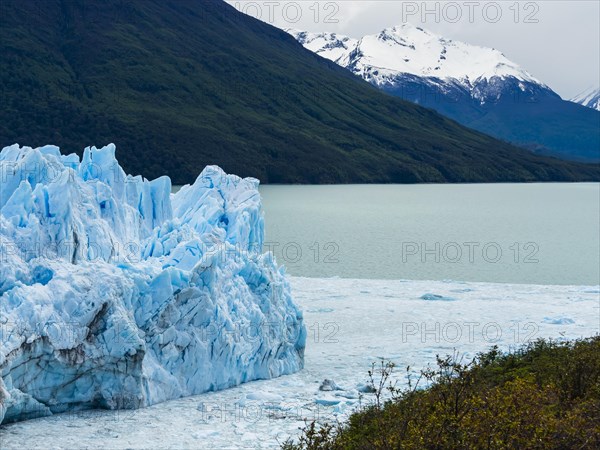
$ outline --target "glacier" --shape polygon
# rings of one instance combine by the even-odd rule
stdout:
[[[208,166],[193,183],[172,194],[168,176],[149,181],[139,176],[127,176],[116,160],[114,145],[86,148],[81,159],[75,154],[63,155],[57,146],[34,148],[14,144],[0,151],[0,391],[0,424],[82,409],[134,409],[176,398],[224,389],[249,381],[291,374],[303,368],[306,333],[302,312],[294,303],[285,270],[277,266],[272,253],[263,253],[264,221],[257,180],[228,175],[216,166]]]

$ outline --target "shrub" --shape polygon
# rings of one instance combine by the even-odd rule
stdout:
[[[375,372],[375,365],[369,373],[370,383],[376,389],[375,402],[351,415],[346,423],[338,426],[310,424],[305,428],[298,442],[287,441],[284,445],[285,450],[314,449],[498,449],[512,448],[533,449],[588,449],[600,448],[600,336],[566,343],[542,340],[531,343],[515,352],[503,354],[496,347],[464,364],[456,354],[443,358],[437,357],[436,368],[423,370],[418,380],[402,390],[386,384],[394,368],[393,363],[383,364]],[[386,388],[392,392],[391,400],[383,403],[381,393]],[[428,387],[423,389],[418,385],[425,381]],[[377,373],[381,381],[374,380]]]

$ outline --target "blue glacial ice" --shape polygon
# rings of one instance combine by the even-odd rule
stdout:
[[[151,181],[125,174],[115,158],[115,145],[85,149],[81,162],[76,154],[62,155],[56,146],[47,146],[35,149],[13,145],[0,152],[0,375],[0,423],[86,408],[138,408],[175,398],[231,387],[251,380],[272,378],[302,369],[306,336],[302,313],[292,301],[288,279],[269,253],[262,254],[264,223],[257,181],[226,174],[218,167],[207,167],[193,184],[172,195],[170,178],[164,177]]]

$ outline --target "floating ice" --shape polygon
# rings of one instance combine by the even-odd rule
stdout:
[[[325,379],[321,384],[319,388],[320,391],[333,391],[342,390],[335,382],[334,380],[329,379]]]
[[[334,309],[332,308],[320,308],[316,309],[311,309],[310,312],[313,313],[329,313],[334,312]]]
[[[359,383],[357,386],[357,391],[361,393],[372,393],[376,392],[375,388],[372,385],[363,383]]]
[[[339,398],[315,398],[315,403],[322,406],[332,406],[337,405],[343,401]]]
[[[451,297],[444,296],[437,294],[428,293],[424,294],[420,297],[422,300],[433,301],[455,301],[455,299]]]
[[[250,380],[267,379],[302,369],[306,335],[302,314],[292,301],[288,279],[269,253],[262,254],[264,226],[257,180],[227,175],[217,167],[207,167],[194,183],[172,196],[170,178],[164,177],[151,181],[126,175],[115,159],[115,146],[85,149],[81,163],[77,155],[61,155],[58,147],[48,146],[35,149],[13,145],[0,152],[0,373],[0,423],[42,416],[73,409],[98,408],[137,408],[178,397],[227,388]]]
[[[544,317],[543,322],[548,324],[557,325],[565,325],[574,324],[575,322],[574,320],[568,317]]]

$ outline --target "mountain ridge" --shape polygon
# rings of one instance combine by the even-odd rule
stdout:
[[[379,33],[356,39],[334,33],[308,33],[293,29],[286,30],[307,48],[349,70],[382,90],[396,96],[433,109],[467,126],[540,153],[548,154],[566,159],[600,161],[600,134],[599,117],[594,113],[563,99],[548,86],[511,61],[499,50],[477,46],[445,38],[419,27],[404,24],[385,29]]]
[[[384,29],[378,34],[364,36],[358,39],[334,33],[309,33],[289,28],[285,30],[310,49],[344,67],[352,67],[354,72],[372,67],[383,71],[388,70],[391,74],[404,73],[442,79],[453,79],[463,82],[466,87],[479,79],[490,79],[495,76],[512,77],[527,82],[533,82],[547,88],[547,86],[516,64],[511,61],[499,50],[478,46],[444,38],[423,28],[405,24]],[[373,84],[384,84],[387,73],[383,72],[374,77]],[[325,40],[329,44],[321,47],[319,39]],[[346,51],[341,51],[340,44],[344,42]],[[364,78],[363,74],[357,73]]]
[[[176,185],[192,182],[206,165],[218,164],[228,173],[255,177],[266,183],[362,183],[587,181],[600,179],[600,166],[565,163],[551,158],[542,158],[467,128],[430,110],[386,95],[343,68],[304,49],[288,33],[242,14],[222,1],[160,0],[48,0],[44,2],[5,0],[0,5],[0,63],[6,70],[0,71],[0,145],[54,143],[67,152],[114,142],[125,170],[152,178],[168,174]]]
[[[591,87],[582,92],[571,99],[570,101],[581,105],[590,108],[600,111],[600,87],[596,88]]]

